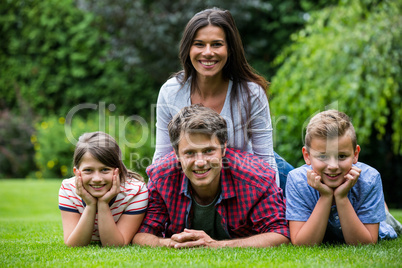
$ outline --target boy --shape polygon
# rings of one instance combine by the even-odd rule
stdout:
[[[360,147],[357,143],[355,131],[349,117],[344,113],[334,110],[330,110],[319,113],[312,118],[307,127],[305,142],[302,152],[306,164],[290,172],[288,178],[286,189],[287,203],[286,218],[289,222],[291,242],[296,245],[313,245],[325,242],[345,242],[352,245],[361,244],[375,244],[380,239],[397,237],[395,230],[385,222],[386,215],[380,175],[375,169],[365,164],[358,162]]]

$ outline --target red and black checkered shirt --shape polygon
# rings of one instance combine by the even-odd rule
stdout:
[[[221,193],[215,206],[222,219],[222,226],[231,238],[246,237],[261,233],[273,232],[281,234],[289,238],[289,230],[285,216],[285,205],[282,190],[275,184],[275,174],[268,164],[256,156],[245,152],[228,148],[223,159],[223,167],[221,173]],[[191,228],[192,202],[188,178],[184,174],[174,153],[171,152],[147,168],[149,197],[149,202],[147,212],[139,231],[143,233],[151,233],[158,236],[169,237],[174,234],[182,232],[184,228]]]

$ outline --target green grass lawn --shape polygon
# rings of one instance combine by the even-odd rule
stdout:
[[[121,248],[105,248],[95,245],[82,248],[68,248],[63,244],[61,219],[58,207],[58,191],[61,181],[57,180],[38,181],[34,180],[0,180],[0,267],[150,267],[182,267],[186,266],[203,267],[335,267],[402,267],[402,238],[391,241],[382,241],[378,245],[360,246],[344,246],[297,247],[290,245],[281,246],[276,248],[256,249],[251,248],[243,249],[206,249],[200,248],[179,250],[163,248],[151,248],[135,246],[129,246]],[[390,210],[398,220],[402,221],[402,210]]]

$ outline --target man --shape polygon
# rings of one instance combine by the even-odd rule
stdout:
[[[256,156],[236,150],[226,148],[227,138],[227,127],[224,118],[212,110],[200,105],[194,105],[182,109],[170,122],[168,126],[169,134],[174,151],[164,157],[148,167],[147,172],[149,179],[148,185],[149,193],[149,206],[144,220],[140,229],[133,239],[133,244],[156,246],[164,246],[177,248],[190,247],[262,247],[275,246],[289,242],[289,231],[285,216],[285,207],[282,190],[278,188],[275,182],[275,174],[269,165]]]

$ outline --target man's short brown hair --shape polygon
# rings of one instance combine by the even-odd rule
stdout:
[[[216,135],[223,149],[228,139],[227,126],[225,119],[219,114],[213,110],[209,108],[205,107],[201,104],[196,104],[186,107],[182,108],[179,113],[176,114],[169,123],[168,126],[169,135],[172,146],[176,153],[178,152],[178,145],[181,138],[181,133],[199,133],[208,135],[212,137]]]

